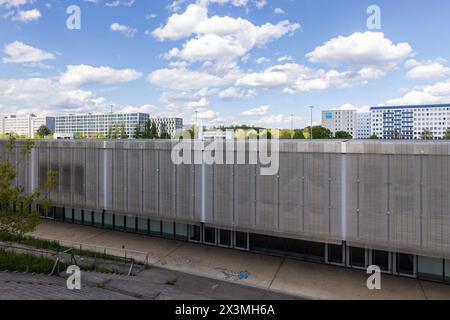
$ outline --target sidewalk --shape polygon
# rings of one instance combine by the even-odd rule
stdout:
[[[108,253],[114,253],[123,256],[126,250],[127,256],[163,268],[241,284],[308,299],[412,299],[416,300],[433,299],[450,299],[450,285],[448,285],[386,275],[382,275],[382,290],[369,291],[366,286],[367,276],[364,271],[346,269],[327,265],[316,264],[289,259],[261,255],[245,252],[144,236],[77,225],[61,223],[52,221],[43,221],[32,235],[40,238],[52,240],[59,240],[66,244],[81,245],[85,248],[94,247],[103,252],[106,247]]]

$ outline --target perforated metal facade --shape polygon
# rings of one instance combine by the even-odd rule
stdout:
[[[444,142],[316,141],[284,142],[280,144],[280,168],[278,176],[260,176],[259,165],[174,165],[171,160],[172,141],[37,141],[29,161],[21,161],[18,182],[30,190],[43,185],[48,169],[58,169],[60,180],[58,191],[52,195],[55,205],[112,212],[140,217],[150,217],[173,221],[198,223],[237,230],[330,243],[345,241],[352,246],[450,258],[450,145]],[[203,149],[199,141],[193,153],[201,154]],[[5,142],[0,142],[3,149]]]

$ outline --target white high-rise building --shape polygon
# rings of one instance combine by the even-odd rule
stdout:
[[[322,112],[322,126],[323,126],[331,131],[334,136],[336,132],[343,131],[348,132],[351,136],[355,138],[357,130],[356,131],[357,123],[357,114],[356,110],[328,110]]]
[[[49,130],[53,133],[55,132],[55,117],[38,117],[33,114],[23,117],[18,117],[14,115],[11,115],[2,119],[1,120],[1,134],[9,134],[13,133],[20,136],[24,136],[28,138],[35,138],[37,130],[43,125],[47,126]]]
[[[371,135],[371,117],[370,112],[360,112],[362,113],[357,113],[357,130],[356,139],[369,139]]]
[[[169,134],[172,138],[175,134],[177,130],[183,130],[183,120],[182,118],[170,117],[151,117],[150,119],[156,126],[159,136],[163,132],[165,132]]]
[[[403,139],[410,140],[421,139],[423,133],[427,131],[431,133],[434,139],[439,139],[443,138],[447,131],[450,130],[450,104],[443,104],[439,105],[426,105],[404,106],[395,106],[371,107],[371,127],[372,133],[381,139]]]

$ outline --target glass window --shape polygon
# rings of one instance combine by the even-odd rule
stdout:
[[[114,229],[119,230],[124,230],[125,226],[125,217],[123,215],[119,215],[115,214],[114,217]]]
[[[86,225],[92,225],[93,219],[93,215],[92,211],[89,211],[85,210],[84,212],[83,219],[83,223]]]
[[[137,230],[138,232],[143,234],[147,234],[149,230],[148,229],[148,219],[142,218],[138,218],[137,225]]]
[[[305,245],[304,241],[293,239],[289,239],[288,241],[287,239],[286,251],[287,255],[294,257],[300,258],[304,258],[305,249]]]
[[[398,253],[396,259],[397,257],[397,273],[402,274],[409,275],[413,275],[414,273],[414,257],[413,255],[405,254]]]
[[[390,253],[385,251],[376,250],[372,250],[372,265],[375,265],[379,267],[383,271],[390,271],[390,267],[389,260]]]
[[[190,225],[189,228],[189,239],[190,241],[199,242],[201,241],[201,227],[197,225]]]
[[[74,222],[77,223],[81,224],[82,222],[82,210],[78,209],[74,209]]]
[[[349,262],[350,266],[355,267],[365,267],[365,249],[361,248],[351,247],[349,249]]]
[[[104,215],[104,226],[107,228],[111,228],[112,230],[113,226],[113,215],[110,213],[105,212]]]
[[[174,224],[173,222],[169,222],[163,221],[162,226],[162,233],[164,237],[173,238],[174,236]]]
[[[102,226],[103,224],[103,213],[101,212],[93,212],[93,222],[95,226]]]
[[[126,227],[127,231],[132,232],[136,232],[136,217],[128,216],[126,218]]]
[[[305,241],[305,258],[308,260],[320,262],[324,262],[325,258],[325,244],[321,243]]]
[[[443,259],[424,257],[418,256],[418,274],[419,278],[427,280],[431,280],[442,281],[444,277],[444,272]]]
[[[235,234],[235,247],[240,249],[244,249],[247,250],[248,248],[248,233],[240,232],[236,231]]]
[[[65,211],[64,218],[65,221],[68,222],[73,222],[73,213],[72,209],[67,208]]]
[[[150,220],[150,234],[154,235],[161,236],[161,221],[157,220]]]
[[[205,227],[204,230],[204,242],[210,244],[216,244],[216,237],[215,233],[216,229],[208,227]]]
[[[343,249],[342,245],[340,245],[328,244],[328,262],[330,263],[343,264],[344,261],[343,256]]]
[[[230,247],[231,245],[231,232],[230,230],[226,230],[220,229],[219,232],[219,243],[221,246],[225,246]]]
[[[187,240],[188,238],[188,225],[186,224],[175,223],[175,235],[177,239],[182,240]]]
[[[55,207],[55,219],[62,220],[64,219],[64,212],[65,208],[59,207]]]
[[[267,250],[267,241],[266,237],[261,235],[251,233],[249,234],[250,242],[250,250],[253,251],[262,252],[266,252]]]

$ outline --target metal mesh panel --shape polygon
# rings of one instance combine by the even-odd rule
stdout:
[[[135,215],[141,212],[142,182],[142,176],[141,174],[142,170],[141,166],[142,156],[142,151],[138,149],[130,148],[127,152],[127,165],[128,163],[127,170],[127,202],[127,211]]]
[[[82,144],[77,144],[75,149],[72,150],[72,173],[71,171],[72,177],[72,205],[75,207],[80,208],[84,207],[85,186],[85,151]]]
[[[279,193],[280,197],[279,228],[281,231],[291,233],[297,233],[303,231],[303,199],[304,195],[303,190],[303,154],[299,153],[283,153],[280,157],[280,183],[279,185],[280,189]]]
[[[253,228],[256,223],[255,198],[256,184],[255,178],[257,165],[235,165],[234,194],[235,201],[234,206],[234,220],[236,225],[243,227]]]
[[[99,153],[97,149],[91,146],[85,149],[85,155],[86,163],[85,161],[86,179],[86,206],[89,208],[98,208],[99,206],[98,200],[99,184],[98,185],[99,179]]]
[[[127,202],[126,196],[128,192],[127,187],[127,150],[123,148],[122,144],[113,149],[113,206],[114,210],[122,212],[126,210],[127,206],[126,200]]]
[[[214,200],[213,209],[213,219],[209,222],[214,222],[222,224],[231,225],[233,224],[233,182],[234,176],[233,169],[233,165],[214,165],[212,171],[214,177],[211,186],[213,193]]]
[[[160,182],[160,216],[165,218],[176,217],[176,182],[177,166],[174,165],[171,160],[171,154],[170,150],[161,150],[159,155],[160,159],[159,163],[160,167],[160,173],[161,177]]]
[[[159,161],[159,151],[155,149],[145,149],[143,152],[143,167],[142,171],[143,179],[143,210],[145,215],[150,216],[157,216],[159,213],[159,169],[158,165]]]
[[[255,224],[256,228],[264,230],[277,230],[279,225],[278,208],[278,175],[263,176],[259,174],[260,170],[260,166],[258,166],[256,172],[256,219]]]
[[[194,189],[195,177],[194,166],[188,164],[178,165],[176,170],[177,174],[177,179],[176,183],[177,191],[177,200],[176,207],[177,217],[186,219],[191,220],[194,216],[194,195],[195,187]]]

